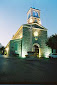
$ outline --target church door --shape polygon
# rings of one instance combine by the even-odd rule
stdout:
[[[39,53],[39,47],[36,45],[34,45],[34,49],[35,53]]]

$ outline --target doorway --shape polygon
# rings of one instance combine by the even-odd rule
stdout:
[[[36,45],[33,46],[34,50],[35,53],[39,53],[39,47]]]

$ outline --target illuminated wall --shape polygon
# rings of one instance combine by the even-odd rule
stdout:
[[[5,48],[5,52],[4,55],[5,53],[8,57],[9,53],[10,41]]]
[[[12,53],[16,52],[14,53],[19,54],[19,56],[24,58],[28,51],[33,51],[33,46],[34,44],[38,44],[39,46],[39,56],[37,57],[49,57],[47,56],[51,53],[51,49],[46,46],[47,34],[47,30],[43,27],[41,27],[35,24],[24,24],[22,28],[22,38],[20,39],[14,39],[10,41],[9,50],[9,55],[13,56],[12,55]],[[21,32],[20,33],[21,35]],[[19,37],[19,34],[18,35]],[[8,49],[8,48],[7,47],[7,49]]]
[[[17,39],[15,40],[11,40],[10,42],[9,55],[12,56],[16,54],[20,54],[18,55],[21,56],[21,39]]]
[[[47,36],[47,30],[46,29],[34,28],[33,31],[33,39],[32,40],[33,44],[36,43],[40,44],[39,45],[39,57],[45,57],[45,54],[46,50],[45,52],[46,48],[47,48],[45,42],[46,44]],[[38,36],[34,36],[34,33],[36,33],[37,35],[36,31],[37,33],[38,31]]]
[[[27,52],[32,50],[32,43],[31,32],[29,27],[23,27],[23,33],[22,46],[22,56],[28,55],[27,54]]]
[[[22,56],[28,55],[27,54],[28,51],[33,51],[33,46],[36,42],[39,46],[39,56],[37,57],[47,57],[49,53],[50,54],[51,53],[51,49],[46,46],[47,34],[47,30],[43,27],[38,26],[37,28],[37,25],[33,24],[35,25],[32,24],[30,25],[30,24],[26,24],[23,28],[23,33],[22,46]],[[31,25],[32,25],[32,29],[31,26]],[[46,51],[47,49],[47,53]],[[26,28],[26,26],[27,26],[27,27]],[[35,29],[34,27],[35,26]],[[34,35],[35,35],[35,36],[34,37]]]

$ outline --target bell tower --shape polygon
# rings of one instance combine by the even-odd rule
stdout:
[[[38,9],[32,8],[31,7],[27,13],[27,22],[28,24],[37,23],[40,25],[41,25],[40,16],[40,10]]]

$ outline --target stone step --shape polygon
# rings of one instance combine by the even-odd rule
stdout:
[[[32,58],[37,56],[34,55],[26,55],[25,54],[26,58]]]
[[[40,54],[39,53],[30,51],[26,52],[28,53],[28,55],[24,55],[28,58],[33,57],[31,58],[36,57]]]
[[[37,57],[38,55],[39,54],[35,54],[31,55],[24,55],[27,57]]]
[[[34,55],[35,52],[30,51],[26,52],[29,54],[27,55]]]

